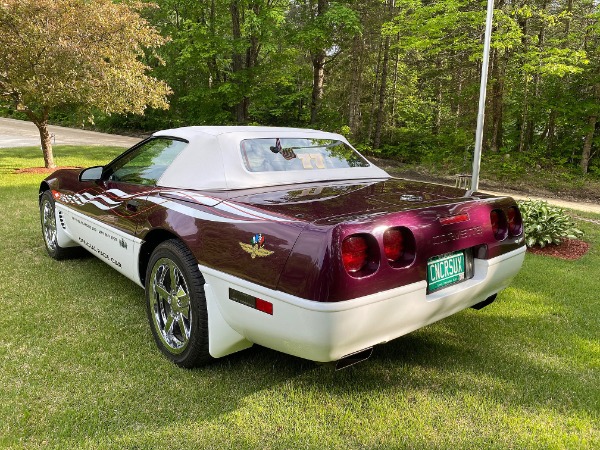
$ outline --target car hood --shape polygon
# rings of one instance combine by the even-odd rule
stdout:
[[[404,210],[417,209],[436,205],[469,201],[473,197],[465,197],[465,190],[442,185],[394,178],[385,180],[368,180],[307,184],[241,192],[229,196],[229,200],[247,204],[279,214],[298,218],[305,221],[316,222],[325,221],[329,223],[353,220]],[[477,197],[483,197],[478,192]]]

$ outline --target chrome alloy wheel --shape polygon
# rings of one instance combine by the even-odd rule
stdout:
[[[57,232],[55,211],[53,203],[47,198],[42,199],[42,208],[41,206],[42,214],[42,229],[45,242],[49,250],[54,251],[57,249]]]
[[[175,355],[184,351],[188,344],[190,337],[192,322],[192,313],[189,292],[185,279],[180,269],[173,260],[163,257],[156,261],[151,273],[150,284],[151,289],[150,296],[150,306],[155,327],[157,334],[167,350]]]

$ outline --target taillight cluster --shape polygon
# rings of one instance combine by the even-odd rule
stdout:
[[[341,250],[343,265],[347,273],[353,276],[364,276],[376,271],[379,265],[380,257],[380,249],[377,241],[371,234],[354,234],[346,237],[343,241]],[[388,263],[393,267],[403,267],[411,264],[414,258],[414,252],[415,244],[414,237],[408,229],[403,227],[393,227],[386,230],[383,234],[383,252]]]
[[[401,230],[398,228],[390,228],[384,232],[383,239],[384,251],[386,258],[390,261],[394,261],[398,259],[403,253],[403,238]]]
[[[509,208],[507,212],[508,226],[508,231],[511,236],[521,236],[523,229],[523,223],[521,215],[519,209],[515,206]]]
[[[368,262],[369,250],[367,241],[365,236],[361,235],[353,235],[345,239],[342,244],[342,258],[344,266],[347,272],[352,273],[358,272],[366,266]]]
[[[523,230],[523,224],[521,214],[516,206],[512,206],[507,209],[506,213],[500,209],[495,209],[491,211],[490,218],[492,229],[495,239],[500,241],[505,239],[508,236],[516,237],[521,235]]]

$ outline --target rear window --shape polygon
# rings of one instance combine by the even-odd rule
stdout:
[[[345,169],[359,167],[369,167],[369,163],[353,149],[342,141],[326,139],[288,138],[275,139],[271,138],[262,138],[258,139],[249,139],[241,141],[241,154],[246,169],[251,172],[298,171],[330,169]]]

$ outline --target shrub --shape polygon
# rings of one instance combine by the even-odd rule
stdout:
[[[529,247],[537,246],[544,247],[549,244],[559,244],[562,238],[571,238],[575,239],[583,236],[583,232],[575,227],[574,223],[564,210],[558,207],[549,205],[547,202],[538,200],[527,200],[518,202],[519,207],[523,218],[526,244]]]

